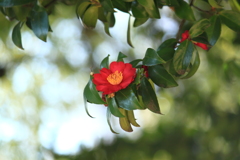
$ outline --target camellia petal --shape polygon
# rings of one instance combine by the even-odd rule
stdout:
[[[131,64],[130,63],[118,62],[112,62],[110,65],[110,69],[104,68],[101,69],[100,72],[93,75],[93,82],[96,86],[96,89],[106,95],[117,92],[118,91],[125,88],[134,81],[134,79],[136,75],[136,68],[133,68]]]

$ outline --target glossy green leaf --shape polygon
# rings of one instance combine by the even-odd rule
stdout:
[[[182,0],[177,1],[179,2],[179,6],[175,7],[175,12],[176,14],[179,18],[191,21],[195,21],[195,19],[192,9],[187,2],[186,2]]]
[[[154,1],[155,0],[146,0],[148,1],[144,0],[137,0],[137,2],[143,6],[144,6],[144,7],[150,18],[160,18],[160,13],[157,6]]]
[[[133,47],[131,40],[131,15],[129,15],[128,23],[127,34],[127,41],[130,46]]]
[[[124,58],[128,57],[124,54],[120,52],[119,53],[117,58],[117,62],[124,61],[123,58]]]
[[[156,93],[152,87],[152,86],[148,80],[148,79],[144,77],[141,79],[140,88],[139,86],[140,93],[142,97],[142,100],[145,106],[151,111],[155,113],[161,114],[160,109],[157,98]]]
[[[133,25],[133,27],[137,27],[145,23],[148,19],[149,18],[135,18]]]
[[[100,0],[100,2],[105,11],[110,12],[114,12],[114,8],[111,0]]]
[[[37,7],[37,9],[32,11],[31,14],[30,22],[31,26],[31,28],[36,36],[40,39],[44,41],[46,41],[47,35],[49,30],[49,26],[48,15],[46,11],[42,8],[41,7]]]
[[[192,38],[196,37],[200,35],[211,25],[209,20],[207,19],[201,19],[192,26],[189,31],[190,37]]]
[[[148,67],[148,71],[149,77],[154,83],[160,87],[162,87],[166,88],[178,86],[177,82],[175,80],[171,75],[163,66],[164,65],[155,65],[157,66],[152,66]]]
[[[202,34],[197,37],[192,38],[192,42],[196,42],[203,43],[209,45],[210,45],[208,41],[208,37],[206,33],[204,31]]]
[[[216,0],[208,0],[209,3],[212,7],[217,8],[222,8],[222,7],[219,3],[218,4]]]
[[[170,38],[172,39],[165,40],[158,48],[157,51],[158,51],[164,48],[175,48],[178,41],[174,38]]]
[[[185,74],[186,71],[190,63],[192,58],[192,54],[194,50],[194,47],[192,42],[188,40],[186,40],[182,42],[178,47],[173,58],[173,61],[174,67],[177,73],[181,75]]]
[[[131,67],[136,68],[138,65],[142,60],[143,59],[136,59],[134,60],[130,62],[129,63],[133,66]]]
[[[149,16],[148,15],[148,14],[143,6],[136,2],[135,2],[133,3],[132,4],[132,10],[131,10],[134,17],[137,18],[141,18],[139,19],[143,18],[146,19],[147,17],[147,20]]]
[[[233,30],[237,32],[240,32],[240,13],[235,11],[228,10],[225,10],[221,11],[219,15],[220,15],[221,21],[228,27]]]
[[[109,23],[109,27],[113,27],[115,24],[115,18],[114,13],[110,12],[108,12],[106,18],[107,16],[107,22]]]
[[[100,68],[109,68],[109,55],[103,59],[100,65]]]
[[[126,110],[127,116],[130,123],[131,124],[136,127],[140,127],[140,126],[136,121],[134,114],[134,111],[130,110]]]
[[[111,112],[109,108],[107,108],[107,115],[106,113],[107,118],[107,122],[112,133],[117,134],[118,134],[118,133],[114,131],[111,125],[110,118],[111,120]]]
[[[127,110],[144,109],[139,102],[135,94],[131,88],[130,86],[126,88],[117,92],[116,93],[115,95],[118,105],[120,105],[118,106]]]
[[[90,5],[90,2],[88,1],[85,1],[81,2],[78,6],[77,4],[76,10],[76,14],[78,18],[83,18],[83,16],[87,9]]]
[[[173,59],[174,53],[175,53],[175,49],[173,48],[163,48],[158,51],[157,52],[157,53],[159,56],[160,57],[165,61],[169,61],[169,60]]]
[[[209,20],[210,20],[211,26],[206,29],[206,34],[207,32],[209,42],[212,46],[216,43],[220,36],[221,32],[221,23],[220,18],[216,15],[212,16]]]
[[[14,6],[27,4],[36,1],[34,0],[0,0],[0,6],[5,7],[10,7]]]
[[[202,10],[205,11],[210,11],[212,7],[210,5],[207,1],[203,0],[196,0],[198,1],[194,1],[194,6],[196,6]]]
[[[87,100],[85,96],[83,97],[84,101],[84,107],[86,112],[89,117],[93,118],[95,117],[91,116],[88,110],[87,104]]]
[[[166,63],[161,57],[159,57],[158,53],[153,49],[152,48],[148,48],[145,54],[145,57],[143,59],[143,65],[150,66],[154,66],[154,65]]]
[[[113,1],[112,1],[114,8],[115,8],[123,12],[128,13],[130,8],[130,5],[132,5],[121,0],[115,0]]]
[[[111,35],[109,29],[109,23],[108,22],[104,22],[104,29],[105,33],[109,35],[110,37]]]
[[[124,116],[119,110],[119,108],[116,102],[115,97],[111,98],[107,98],[108,106],[112,114],[117,117],[124,117]]]
[[[128,111],[122,108],[119,108],[120,112],[124,115],[124,117],[120,117],[119,120],[120,125],[123,130],[127,132],[132,132],[133,131],[132,127],[128,118],[127,112]]]
[[[27,15],[28,17],[31,10],[31,8],[29,7],[19,6],[16,6],[12,7],[12,8],[16,16],[16,19],[20,21],[26,21]]]
[[[91,5],[85,12],[82,18],[82,20],[84,27],[92,29],[93,28],[95,28],[97,22],[98,16],[98,6]]]
[[[102,21],[103,22],[107,22],[107,18],[104,10],[103,7],[99,7],[98,10],[98,19]]]
[[[96,88],[92,81],[92,77],[91,77],[88,83],[85,87],[83,93],[84,97],[91,103],[100,104],[104,104],[107,103],[103,101],[98,92],[96,89]]]
[[[23,23],[24,22],[19,21],[21,22],[16,23],[18,24],[13,28],[12,36],[12,40],[15,45],[21,49],[23,49],[22,45],[21,34],[21,30]]]
[[[192,65],[191,66],[186,76],[182,77],[185,79],[192,77],[196,72],[198,69],[200,65],[200,59],[199,54],[197,50],[196,48],[194,54],[195,58]]]

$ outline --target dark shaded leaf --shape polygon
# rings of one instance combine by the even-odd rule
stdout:
[[[130,4],[125,2],[121,0],[115,0],[113,1],[112,1],[114,8],[116,8],[121,11],[127,13],[128,13],[130,8]]]
[[[212,46],[215,45],[215,44],[220,36],[221,32],[221,23],[220,19],[217,15],[213,15],[215,16],[212,16],[209,20],[211,24],[211,26],[206,29],[206,34],[207,32],[209,42]]]
[[[85,87],[83,93],[84,97],[91,103],[100,104],[104,104],[107,103],[103,101],[98,92],[96,89],[95,85],[93,84],[92,79],[93,79],[92,76],[91,76],[89,81],[87,85]]]
[[[240,13],[235,11],[228,10],[225,10],[221,11],[219,15],[220,15],[221,21],[228,27],[233,30],[237,32],[240,32]]]
[[[119,53],[117,58],[117,62],[124,61],[123,58],[124,58],[128,57],[124,54],[120,52]]]
[[[27,4],[36,1],[34,0],[0,0],[0,6],[5,7],[10,7],[14,6]]]
[[[111,0],[100,0],[100,2],[105,11],[110,12],[114,12],[114,8]]]
[[[116,93],[115,95],[118,105],[120,105],[118,106],[127,110],[144,109],[139,102],[135,94],[129,85],[128,87],[124,89],[117,92]]]
[[[137,0],[137,2],[143,6],[144,6],[144,7],[150,18],[160,18],[160,13],[157,6],[154,1],[155,0],[146,0],[148,1],[144,0]]]
[[[175,48],[178,41],[174,38],[166,40],[158,47],[157,51],[158,51],[164,48]]]
[[[195,58],[192,65],[191,66],[186,76],[182,77],[185,79],[192,77],[196,72],[198,70],[200,63],[200,59],[199,54],[197,50],[196,48],[194,54]]]
[[[187,2],[186,2],[182,0],[177,1],[179,2],[179,6],[175,7],[175,12],[176,14],[179,18],[191,21],[195,21],[195,19],[192,9]]]
[[[109,68],[109,55],[103,59],[100,65],[100,68]]]
[[[166,63],[161,57],[159,57],[158,53],[153,49],[152,48],[148,48],[145,54],[145,57],[143,59],[143,65],[149,66],[153,66],[154,65]]]
[[[186,71],[190,63],[192,58],[192,54],[194,49],[193,43],[191,41],[187,40],[186,40],[182,42],[178,47],[173,58],[173,64],[175,69],[177,73],[181,75],[185,74]]]
[[[148,67],[149,78],[157,85],[160,87],[162,87],[166,88],[178,86],[177,82],[175,80],[172,76],[172,75],[168,73],[168,71],[162,66],[164,65],[155,65],[157,66],[152,66]]]
[[[134,22],[133,27],[137,27],[145,23],[148,19],[149,18],[135,18]]]
[[[134,60],[130,62],[129,63],[133,66],[131,67],[136,68],[138,65],[140,61],[141,63],[142,59],[137,59],[135,60]]]
[[[107,98],[108,106],[112,114],[117,117],[124,117],[124,116],[119,110],[119,108],[114,97],[112,98]]]
[[[149,15],[148,17],[148,14],[143,6],[136,2],[133,2],[132,5],[132,13],[135,18],[143,19],[141,18],[145,19],[148,19]]]
[[[22,45],[21,34],[21,28],[23,24],[23,22],[19,21],[21,22],[16,23],[18,24],[13,28],[12,36],[12,40],[15,45],[21,49],[23,49]]]
[[[175,49],[173,48],[162,48],[161,50],[157,51],[157,53],[159,56],[160,57],[165,61],[169,61],[169,60],[173,59],[174,53],[175,53]]]
[[[48,30],[49,32],[49,25],[48,16],[47,12],[43,8],[36,6],[36,9],[31,12],[31,16],[30,20],[31,28],[36,36],[40,39],[44,41],[46,41]]]
[[[144,77],[141,79],[140,88],[139,86],[140,93],[142,97],[142,100],[145,106],[150,110],[155,113],[161,114],[157,98],[156,93],[152,87],[152,86],[148,80],[148,79]]]

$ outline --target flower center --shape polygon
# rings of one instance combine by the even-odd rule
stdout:
[[[114,73],[110,74],[107,78],[108,82],[113,85],[117,85],[120,84],[123,78],[122,72],[116,71]]]

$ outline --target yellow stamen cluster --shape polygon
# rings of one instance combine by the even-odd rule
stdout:
[[[121,83],[123,79],[123,77],[122,72],[116,71],[115,72],[111,74],[107,77],[107,81],[111,84],[113,85],[117,85]]]

